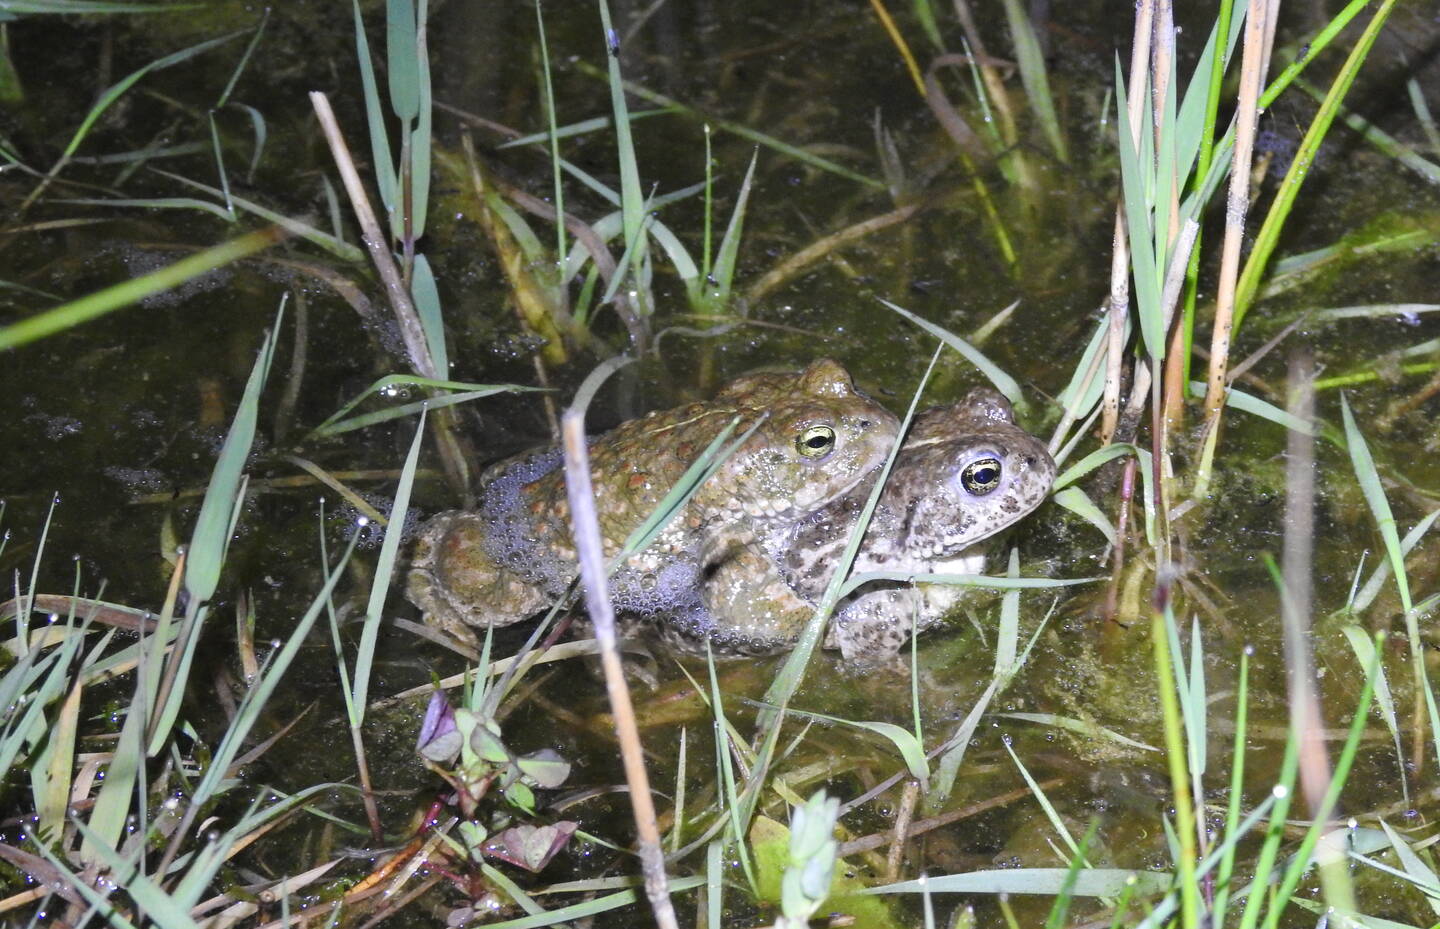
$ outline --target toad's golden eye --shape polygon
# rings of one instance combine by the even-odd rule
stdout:
[[[826,457],[834,447],[836,438],[835,430],[827,425],[815,425],[805,429],[796,439],[796,449],[803,458],[816,459]]]
[[[983,496],[995,490],[1000,484],[1002,470],[1000,461],[996,458],[988,457],[971,462],[961,472],[961,484],[967,492],[976,496]]]

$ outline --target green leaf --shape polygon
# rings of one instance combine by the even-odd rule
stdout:
[[[928,876],[921,880],[906,881],[867,889],[865,893],[877,894],[906,893],[1027,894],[1055,895],[1059,893],[1071,876],[1069,868],[1020,868],[969,872],[957,874]],[[1118,896],[1130,886],[1139,894],[1164,893],[1173,877],[1165,872],[1112,869],[1084,869],[1074,875],[1073,892],[1075,896],[1108,897]]]
[[[572,766],[552,749],[546,748],[533,753],[517,758],[516,763],[523,775],[540,787],[550,789],[558,788],[568,779]]]
[[[437,285],[431,266],[424,254],[416,253],[411,293],[426,339],[428,351],[437,372],[448,373],[449,364],[443,317]]]
[[[414,0],[387,0],[386,6],[388,75],[390,100],[394,113],[406,125],[417,117],[420,103],[417,33]]]
[[[945,329],[882,298],[880,302],[903,317],[941,340],[959,353],[974,365],[1009,401],[1020,416],[1028,412],[1028,407],[1018,383],[983,354],[963,339]]]
[[[258,354],[234,418],[218,457],[192,534],[185,565],[185,585],[188,595],[199,604],[211,599],[218,584],[225,552],[228,547],[231,516],[235,509],[244,467],[252,446],[257,424],[260,395],[272,361],[279,327],[283,319],[283,302],[273,328],[267,335]]]
[[[1067,487],[1053,494],[1052,498],[1056,503],[1079,516],[1100,531],[1109,545],[1114,546],[1117,542],[1116,529],[1107,516],[1083,491],[1075,487]]]
[[[17,347],[74,327],[137,302],[147,297],[173,288],[210,271],[267,248],[279,239],[274,230],[260,230],[213,247],[138,278],[133,278],[35,315],[0,329],[0,350]]]
[[[789,715],[811,718],[861,729],[878,735],[890,741],[900,753],[912,777],[924,784],[929,779],[929,767],[924,747],[911,731],[894,724],[882,722],[854,721],[824,714],[790,708]]]
[[[353,690],[353,701],[356,713],[362,718],[366,707],[370,675],[380,624],[399,552],[400,543],[405,534],[406,517],[426,424],[426,416],[422,415],[403,466],[376,566],[355,663]],[[357,728],[361,719],[354,721]]]

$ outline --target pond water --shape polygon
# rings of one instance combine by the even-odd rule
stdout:
[[[1118,167],[1112,87],[1116,53],[1129,60],[1131,5],[1033,3],[1069,161],[1060,163],[1014,74],[1007,81],[1020,125],[1008,166],[1023,161],[1034,182],[1027,189],[997,160],[965,167],[869,5],[673,2],[612,4],[624,77],[687,108],[636,119],[633,130],[643,189],[660,197],[705,180],[709,122],[717,244],[752,156],[756,159],[730,309],[709,334],[662,254],[655,259],[652,338],[647,355],[606,384],[589,416],[596,429],[709,393],[743,371],[834,357],[878,400],[903,413],[937,341],[881,304],[886,299],[966,338],[1018,300],[982,350],[1021,384],[1033,407],[1023,425],[1048,438],[1060,414],[1051,401],[1069,382],[1107,298]],[[406,371],[380,282],[369,265],[292,238],[278,248],[3,356],[0,485],[7,539],[0,566],[25,584],[54,498],[37,588],[156,610],[265,331],[290,293],[249,470],[255,482],[238,524],[186,712],[202,736],[224,730],[214,691],[239,686],[233,619],[244,591],[255,609],[258,642],[283,638],[323,582],[317,536],[342,545],[358,512],[306,478],[299,458],[335,474],[385,513],[414,428],[411,418],[316,441],[306,433],[382,375]],[[263,15],[253,4],[224,2],[144,16],[24,17],[6,26],[18,86],[6,104],[0,140],[29,170],[49,172],[100,91],[149,62],[238,29],[232,41],[146,75],[102,114],[66,166],[28,203],[41,178],[14,166],[0,173],[0,325],[148,271],[261,224],[242,210],[236,225],[201,209],[127,204],[141,198],[221,199],[194,186],[218,184],[209,120]],[[1021,597],[1022,634],[1044,627],[1024,668],[979,724],[950,807],[1023,791],[979,816],[927,832],[908,847],[902,877],[1000,867],[1064,867],[1051,827],[1005,749],[1012,746],[1076,836],[1098,821],[1089,861],[1104,867],[1169,868],[1161,816],[1172,804],[1164,754],[1098,734],[1097,727],[1152,747],[1164,744],[1148,625],[1154,554],[1135,536],[1114,590],[1122,614],[1106,615],[1107,582]],[[1232,411],[1221,439],[1211,493],[1176,525],[1180,626],[1199,616],[1211,712],[1207,798],[1224,809],[1238,657],[1253,649],[1246,804],[1258,802],[1276,778],[1288,715],[1279,600],[1262,556],[1282,549],[1285,430],[1263,419]],[[1316,159],[1272,264],[1271,287],[1241,332],[1233,359],[1243,358],[1308,310],[1434,300],[1440,204],[1434,183],[1338,125]],[[231,193],[328,231],[337,215],[351,244],[359,236],[306,93],[325,90],[369,183],[364,103],[348,6],[313,2],[276,6],[215,122]],[[1437,349],[1399,355],[1440,335],[1440,324],[1422,309],[1335,320],[1316,312],[1247,375],[1242,388],[1282,407],[1289,345],[1311,346],[1322,378],[1375,370],[1345,392],[1375,454],[1402,535],[1440,504],[1435,400],[1421,393]],[[437,150],[456,157],[465,131],[503,188],[551,199],[551,166],[543,146],[501,149],[504,128],[544,131],[543,76],[533,6],[453,0],[432,4],[430,38]],[[533,338],[518,324],[503,269],[454,173],[437,172],[423,250],[437,278],[455,381],[534,385]],[[1343,449],[1319,443],[1314,646],[1327,726],[1347,726],[1365,677],[1336,620],[1362,557],[1371,571],[1381,542]],[[517,752],[553,747],[576,765],[563,791],[623,783],[600,679],[579,661],[543,670],[503,726]],[[299,725],[244,775],[289,791],[354,775],[331,645],[318,632],[270,705],[275,726],[308,709]],[[1440,108],[1439,26],[1416,5],[1395,14],[1346,102],[1434,164],[1440,154],[1412,112],[1411,93]],[[1342,813],[1411,824],[1399,782],[1429,799],[1437,759],[1411,760],[1410,654],[1393,584],[1359,622],[1391,633],[1385,661],[1405,728],[1405,770],[1374,716]],[[980,597],[966,618],[919,642],[920,715],[930,748],[952,733],[990,681],[998,600]],[[676,695],[686,681],[674,660],[650,659],[658,690],[637,689],[654,784],[672,791],[681,729],[686,729],[692,817],[717,783],[706,708]],[[777,769],[801,796],[822,785],[846,801],[904,768],[889,743],[844,727],[811,727]],[[609,114],[604,34],[592,2],[545,7],[559,124]],[[421,703],[372,714],[365,734],[386,829],[396,838],[443,787],[412,753]],[[910,725],[911,687],[903,672],[859,673],[828,654],[816,657],[795,703],[828,716]],[[1070,578],[1110,574],[1112,554],[1096,528],[1051,502],[1014,533],[1026,574]],[[466,403],[458,420],[481,465],[548,439],[545,407],[536,393]],[[388,695],[463,669],[464,659],[394,626],[382,630],[371,695]],[[1316,103],[1293,88],[1262,116],[1260,203],[1268,205]],[[302,819],[244,866],[271,876],[313,865],[339,840]],[[779,658],[720,664],[730,712],[745,735]],[[616,313],[593,311],[594,348],[546,373],[563,403],[598,360],[626,346]],[[564,811],[591,833],[625,847],[632,831],[624,795],[600,793]],[[564,139],[562,156],[611,187],[619,185],[613,135],[605,128]],[[634,871],[600,841],[576,841],[544,874],[546,880]],[[1213,209],[1203,230],[1197,345],[1206,346],[1223,219]],[[380,536],[373,534],[339,586],[343,617],[362,618]],[[1327,18],[1319,3],[1284,12],[1275,60],[1288,63]],[[659,216],[696,256],[703,250],[704,195],[667,205]],[[947,350],[924,400],[951,403],[984,376]],[[412,517],[462,503],[427,448]],[[1424,905],[1388,885],[1365,889],[1366,912],[1409,921],[1428,919]],[[814,243],[870,219],[879,224],[773,283],[765,276]],[[843,820],[854,837],[891,828],[899,787]],[[1180,73],[1189,74],[1212,12],[1181,10]],[[1409,562],[1415,601],[1435,593],[1437,558],[1427,536]],[[444,883],[398,919],[426,925],[464,900]],[[565,184],[565,209],[591,223],[614,208],[573,178]],[[992,55],[1013,56],[1003,6],[975,10]],[[948,97],[979,126],[972,76],[963,66],[941,74]],[[906,4],[889,4],[922,66],[938,55]],[[1194,474],[1196,407],[1174,444],[1181,481]],[[982,926],[1001,919],[992,896],[943,897],[942,916],[962,901],[979,907]],[[1349,246],[1305,277],[1292,272],[1296,258],[1341,243]],[[951,8],[935,5],[945,45],[958,53],[962,33]],[[765,922],[736,889],[728,894],[734,926]],[[1113,518],[1114,475],[1081,483]],[[1306,75],[1323,89],[1344,57],[1330,49]],[[383,59],[383,4],[365,8],[372,49]],[[1318,415],[1339,428],[1340,393],[1320,389]],[[419,621],[394,585],[385,615]],[[784,153],[735,127],[798,146],[809,160]],[[360,805],[341,795],[331,811],[363,823]],[[1050,902],[1015,904],[1025,921],[1042,919]],[[898,923],[920,925],[919,905],[897,904]],[[880,150],[889,145],[903,180],[887,177]],[[675,874],[701,870],[700,851],[674,864]],[[495,647],[514,650],[524,632],[506,629]],[[784,805],[768,794],[764,811],[784,821]],[[601,923],[631,925],[634,908]],[[529,218],[548,243],[554,226]]]

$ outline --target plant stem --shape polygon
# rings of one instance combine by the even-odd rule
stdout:
[[[1258,101],[1268,54],[1265,44],[1268,20],[1275,13],[1276,0],[1249,0],[1242,58],[1241,80],[1236,119],[1236,139],[1232,157],[1230,183],[1227,198],[1226,219],[1211,345],[1211,354],[1205,408],[1207,442],[1196,477],[1195,492],[1197,499],[1207,488],[1227,385],[1226,374],[1232,327],[1235,313],[1237,284],[1245,218],[1249,207],[1249,177],[1258,113]]]
[[[562,431],[567,492],[587,607],[601,651],[602,666],[623,762],[635,823],[646,892],[660,929],[679,929],[669,892],[658,823],[632,703],[619,656],[613,608],[610,601],[584,428],[583,409],[576,405],[562,415]]]

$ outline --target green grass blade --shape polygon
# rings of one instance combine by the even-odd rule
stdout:
[[[939,756],[930,790],[925,799],[925,808],[936,812],[947,803],[959,770],[979,723],[995,696],[1005,688],[1011,678],[992,674],[990,683],[952,734],[936,751]],[[1039,625],[1011,670],[1011,677],[1025,663],[1053,613],[1054,606]]]
[[[501,392],[508,392],[508,388],[501,386],[485,386],[480,389],[432,397],[336,421],[311,433],[312,437],[332,436],[413,415],[427,409],[433,410],[488,397]],[[544,390],[541,388],[517,388],[521,390]],[[440,382],[448,385],[454,382]]]
[[[1048,80],[1044,56],[1030,19],[1019,0],[1003,0],[1010,33],[1015,50],[1023,86],[1037,119],[1056,158],[1063,163],[1069,160],[1063,132],[1060,126]]]
[[[1012,719],[1067,730],[1093,740],[1107,740],[1132,749],[1151,752],[1161,752],[1159,748],[1131,738],[1091,721],[1049,713],[1004,712],[994,714],[995,718]]]
[[[1424,695],[1427,712],[1436,753],[1440,758],[1440,712],[1437,708],[1429,684],[1423,645],[1404,561],[1404,550],[1398,535],[1396,524],[1368,446],[1355,421],[1346,399],[1342,393],[1341,398],[1342,415],[1347,445],[1356,477],[1382,538],[1402,605],[1417,694]]]
[[[1137,454],[1138,449],[1128,443],[1113,443],[1091,453],[1067,469],[1057,477],[1051,489],[1056,491],[1066,488],[1088,474],[1114,459],[1128,455]]]
[[[335,236],[323,232],[308,224],[276,212],[237,195],[232,195],[231,199],[236,207],[282,227],[286,231],[322,248],[347,262],[360,262],[365,260],[365,252]],[[217,196],[222,196],[222,191],[202,183],[164,170],[152,168],[153,172]]]
[[[1328,819],[1335,809],[1355,759],[1368,717],[1368,708],[1373,697],[1376,665],[1372,665],[1367,671],[1364,684],[1356,706],[1346,740],[1337,758],[1329,786],[1317,809],[1313,811],[1313,820],[1303,839],[1282,875],[1275,893],[1276,905],[1266,914],[1265,929],[1274,929],[1279,923],[1287,903],[1295,892],[1301,879],[1310,866],[1315,849],[1325,831]],[[1263,875],[1266,871],[1256,871]]]
[[[1385,724],[1391,732],[1404,799],[1407,806],[1410,802],[1405,760],[1394,700],[1388,682],[1383,663],[1379,662],[1373,642],[1367,633],[1358,625],[1346,624],[1342,629],[1362,669],[1377,667],[1377,673],[1375,691],[1376,705]]]
[[[1135,301],[1145,347],[1151,358],[1157,360],[1163,357],[1164,347],[1159,318],[1160,292],[1160,258],[1155,249],[1155,221],[1151,206],[1158,202],[1153,188],[1154,176],[1153,138],[1150,106],[1142,106],[1142,122],[1139,128],[1139,149],[1135,144],[1135,131],[1130,122],[1127,92],[1118,56],[1116,62],[1116,102],[1119,128],[1118,139],[1121,167],[1122,191],[1130,250]],[[1148,79],[1139,88],[1129,88],[1128,93],[1149,96],[1150,85]]]
[[[415,8],[415,0],[386,0],[388,87],[390,101],[394,114],[406,125],[417,117],[420,105],[420,95],[418,79],[418,37]]]
[[[1072,878],[1070,868],[1016,868],[979,871],[957,874],[927,876],[924,880],[913,880],[864,889],[863,894],[923,893],[1000,894],[1059,894]],[[1165,872],[1116,869],[1086,868],[1074,875],[1072,891],[1075,896],[1096,897],[1118,897],[1128,888],[1138,894],[1158,894],[1165,890],[1172,876]]]
[[[97,835],[76,817],[73,822],[89,847],[95,849],[98,861],[105,866],[108,882],[125,891],[147,918],[147,924],[163,929],[192,929],[197,925],[188,913],[188,907],[176,900],[162,887],[139,870],[134,860],[97,841]],[[41,851],[50,863],[62,872],[70,886],[81,893],[99,913],[103,913],[107,920],[119,925],[131,925],[93,885],[91,881],[73,873],[66,864],[42,846]]]
[[[235,39],[249,30],[242,30],[200,43],[150,62],[130,74],[103,92],[84,118],[64,150],[52,174],[72,156],[82,143],[100,116],[137,82],[151,72],[173,66]]]
[[[555,136],[557,140],[575,137],[609,129],[614,123],[610,115],[602,115],[555,128]],[[520,136],[495,146],[496,150],[544,144],[549,144],[551,134],[547,131]],[[661,107],[647,110],[629,110],[631,124],[649,117],[678,113],[677,109],[670,107]]]
[[[1352,49],[1305,134],[1256,237],[1238,282],[1232,331],[1237,332],[1253,300],[1271,255],[1279,241],[1280,234],[1298,196],[1299,191],[1321,145],[1348,91],[1395,4],[1396,0],[1383,0]]]
[[[354,532],[346,549],[282,647],[272,655],[258,678],[247,691],[202,777],[195,787],[191,798],[193,803],[204,806],[222,792],[228,779],[234,776],[230,769],[252,730],[263,714],[274,711],[267,707],[282,678],[299,653],[344,572],[359,535]]]
[[[1302,419],[1271,403],[1253,395],[1232,387],[1226,389],[1225,406],[1254,415],[1291,430],[1311,435],[1318,435],[1320,430],[1315,423]],[[1190,383],[1190,390],[1197,396],[1203,395],[1206,386],[1204,382],[1196,381]]]
[[[1359,430],[1346,398],[1341,394],[1341,408],[1346,441],[1355,475],[1381,536],[1395,580],[1403,609],[1409,614],[1413,606],[1402,550],[1395,520],[1382,486],[1379,474],[1368,446]],[[1412,639],[1411,646],[1416,647],[1418,642]]]
[[[1100,531],[1110,546],[1114,546],[1117,541],[1116,529],[1104,511],[1099,508],[1086,493],[1075,487],[1067,487],[1051,495],[1054,502],[1080,517]]]
[[[1028,406],[1018,383],[997,365],[963,339],[936,324],[932,323],[881,297],[880,302],[898,314],[936,337],[959,353],[978,369],[1010,402],[1018,414],[1023,415],[1028,412]]]
[[[625,242],[643,245],[641,228],[645,213],[645,198],[641,185],[625,95],[625,87],[621,76],[619,60],[620,51],[618,35],[613,28],[607,0],[599,0],[599,8],[606,46],[607,78],[615,124],[615,133],[621,184],[621,205]]]
[[[215,268],[224,266],[275,244],[281,238],[277,230],[267,229],[245,235],[186,258],[146,275],[128,280],[38,314],[0,329],[0,350],[17,347],[74,327],[142,300],[147,297],[176,287]]]
[[[988,575],[921,573],[896,571],[859,572],[850,576],[840,587],[840,596],[844,597],[866,584],[878,581],[892,581],[941,584],[946,585],[1001,590],[1050,589],[1099,582],[1107,577],[1063,578],[1020,577],[1016,578]]]
[[[426,416],[422,415],[402,470],[376,566],[360,642],[356,656],[353,686],[353,705],[361,715],[367,705],[370,676],[383,608],[388,595],[401,541],[405,534],[406,516],[426,423]],[[353,724],[358,727],[362,719],[356,719]]]
[[[191,538],[186,560],[185,588],[196,603],[204,603],[212,597],[218,584],[225,550],[228,544],[231,515],[234,511],[244,467],[252,446],[257,426],[260,395],[269,371],[283,315],[283,302],[272,329],[263,341],[229,431],[218,456]]]
[[[448,352],[446,347],[444,323],[439,294],[434,275],[429,262],[423,253],[416,253],[411,288],[411,295],[426,338],[427,348],[437,372],[449,372]]]
[[[0,11],[11,14],[105,15],[112,14],[169,12],[197,9],[203,9],[205,5],[200,3],[173,3],[121,2],[117,0],[5,0]]]
[[[1008,680],[1016,672],[1019,640],[1019,588],[1012,588],[1003,593],[996,642],[996,650],[993,677],[1000,680]],[[1006,578],[1019,579],[1019,550],[1012,546],[1009,551]]]
[[[1381,561],[1364,585],[1348,605],[1348,609],[1357,612],[1366,610],[1373,602],[1390,573],[1392,563],[1387,559]],[[1435,510],[1426,516],[1401,539],[1400,546],[1402,557],[1409,554],[1440,517],[1440,510]]]
[[[717,308],[723,308],[728,304],[744,222],[745,214],[759,152],[753,155],[741,185],[731,217],[721,241],[713,268],[710,273],[714,280],[713,304]],[[704,286],[710,286],[708,281]]]
[[[723,908],[723,865],[724,843],[717,840],[709,843],[706,847],[706,866],[705,870],[706,884],[707,925],[716,927],[724,925],[722,920]]]
[[[410,133],[411,209],[411,237],[417,239],[424,235],[428,216],[428,205],[432,173],[432,148],[433,102],[428,54],[428,40],[422,32],[420,48],[419,81],[421,107],[415,129]]]
[[[788,713],[792,716],[821,720],[870,732],[888,740],[899,752],[911,776],[923,785],[929,780],[929,766],[924,747],[912,732],[900,726],[885,722],[855,721],[815,712],[789,708]]]
[[[391,151],[384,109],[381,103],[371,55],[358,0],[352,1],[358,60],[366,109],[374,172],[382,203],[388,216],[396,210],[398,182]]]
[[[832,161],[738,123],[704,114],[672,98],[631,82],[621,82],[624,89],[638,97],[656,105],[679,113],[698,122],[706,123],[756,143],[815,168],[879,190],[886,190],[883,181],[860,174]],[[591,76],[605,79],[605,73],[581,60],[575,64],[576,69]]]
[[[565,225],[563,219],[565,212],[561,162],[559,151],[560,130],[557,126],[555,99],[548,45],[540,1],[534,0],[538,36],[541,55],[541,69],[544,80],[544,96],[547,130],[542,136],[548,144],[552,170],[552,196],[556,214],[561,219],[555,223],[556,237],[556,259],[561,260],[567,253]]]
[[[229,223],[235,222],[235,215],[224,207],[211,202],[194,198],[171,197],[167,198],[130,199],[57,198],[49,202],[79,205],[111,207],[126,209],[193,209],[209,213]],[[221,193],[228,198],[228,190]]]
[[[262,113],[257,109],[247,104],[237,102],[234,105],[244,111],[250,119],[254,140],[254,146],[247,169],[246,180],[253,183],[255,174],[264,151],[268,135],[267,123]]]
[[[349,400],[320,425],[316,426],[307,439],[332,434],[338,430],[333,428],[345,418],[346,414],[377,393],[400,393],[395,387],[435,387],[440,390],[468,390],[476,395],[487,396],[493,393],[521,393],[544,392],[544,387],[529,387],[518,385],[483,385],[462,380],[436,380],[431,377],[421,377],[417,374],[387,374]]]
[[[264,34],[270,15],[270,8],[266,7],[262,12],[261,21],[255,29],[254,34],[233,70],[225,87],[214,105],[213,110],[220,110],[226,106],[236,85]]]

